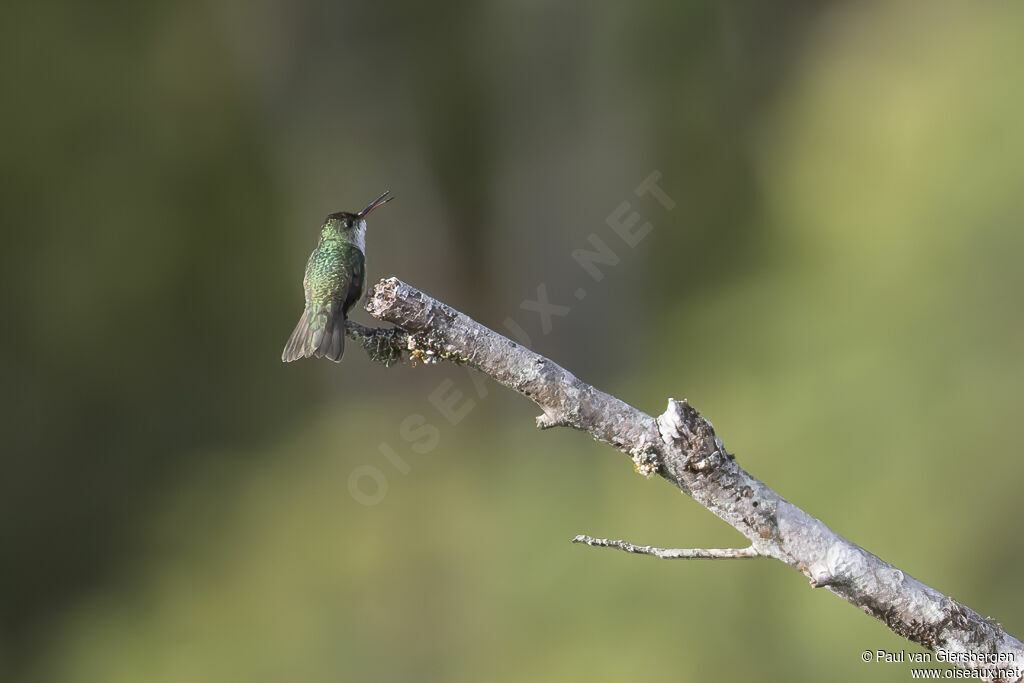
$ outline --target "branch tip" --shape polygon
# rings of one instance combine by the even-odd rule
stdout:
[[[360,343],[370,358],[372,360],[380,363],[387,367],[400,361],[408,345],[408,334],[403,330],[397,327],[387,328],[370,328],[351,320],[345,320],[345,327],[346,336]]]

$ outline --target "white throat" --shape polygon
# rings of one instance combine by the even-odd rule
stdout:
[[[365,255],[365,246],[366,222],[363,218],[358,222],[353,232],[353,244]]]

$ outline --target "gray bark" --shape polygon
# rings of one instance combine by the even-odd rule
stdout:
[[[785,499],[741,468],[716,435],[712,425],[685,401],[669,399],[666,411],[657,419],[579,380],[567,370],[393,277],[377,283],[367,300],[366,310],[378,319],[394,324],[399,330],[375,330],[349,323],[348,334],[362,343],[371,356],[388,364],[405,354],[425,362],[449,361],[471,366],[535,402],[543,412],[536,420],[540,428],[563,426],[581,430],[631,456],[639,473],[660,475],[744,535],[750,542],[750,548],[737,550],[663,549],[579,536],[575,541],[668,558],[773,557],[808,577],[812,587],[826,589],[883,622],[892,632],[927,648],[965,655],[959,665],[968,669],[1020,668],[1024,663],[1024,645],[995,622],[917,580],[841,536]],[[1011,659],[993,663],[1000,653]]]

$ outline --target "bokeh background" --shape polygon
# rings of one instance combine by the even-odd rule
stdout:
[[[639,478],[621,454],[570,431],[536,432],[531,404],[454,366],[376,367],[352,345],[344,363],[280,363],[279,352],[301,310],[301,273],[324,214],[357,209],[388,187],[398,198],[370,221],[368,280],[394,274],[500,330],[512,318],[536,350],[652,414],[684,395],[706,414],[744,466],[801,507],[904,570],[1024,635],[1021,526],[1024,237],[1024,81],[1019,77],[1024,8],[1020,3],[652,2],[639,3],[439,2],[44,1],[14,3],[0,29],[5,47],[2,168],[3,474],[0,478],[0,680],[35,682],[338,681],[907,680],[907,665],[862,664],[862,650],[915,648],[777,562],[671,563],[568,544],[580,532],[669,546],[737,545],[740,536],[662,481]],[[597,283],[571,258],[595,234],[621,258]],[[641,244],[628,248],[605,221],[624,202],[653,226]],[[545,334],[537,315],[520,307],[543,283],[551,301],[571,307]],[[670,211],[633,189],[655,170],[676,206]],[[452,425],[429,398],[439,390],[467,411]],[[418,450],[403,437],[424,424],[433,432]]]

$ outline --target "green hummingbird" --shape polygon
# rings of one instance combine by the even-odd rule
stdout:
[[[340,362],[344,353],[345,341],[344,327],[348,311],[361,297],[365,282],[365,246],[366,218],[373,210],[393,199],[388,190],[357,214],[339,212],[328,215],[323,223],[318,244],[309,257],[303,281],[305,309],[282,353],[282,361],[289,362],[305,357],[326,357],[335,362]]]

